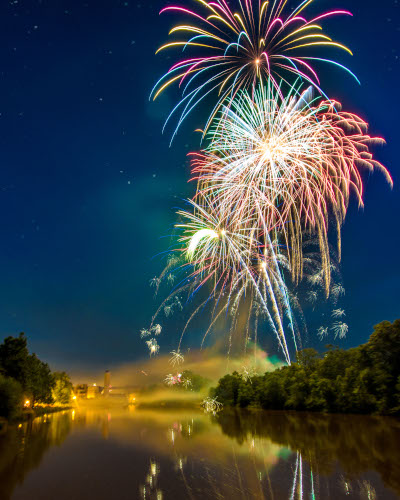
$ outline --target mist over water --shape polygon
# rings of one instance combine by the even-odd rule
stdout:
[[[32,422],[10,428],[0,439],[0,499],[19,500],[30,498],[45,500],[122,499],[176,500],[185,499],[271,499],[275,500],[328,499],[394,500],[400,498],[400,424],[396,419],[374,417],[306,414],[299,413],[225,410],[213,416],[196,410],[167,410],[130,408],[83,408],[39,418]]]
[[[221,377],[234,371],[242,372],[243,367],[252,367],[259,375],[283,365],[275,356],[269,358],[267,353],[256,346],[250,345],[247,353],[235,356],[228,356],[224,353],[219,352],[218,347],[199,350],[194,349],[184,353],[184,363],[173,367],[170,362],[171,354],[158,355],[154,358],[148,358],[135,362],[111,367],[111,382],[113,386],[121,387],[126,386],[137,386],[141,387],[161,383],[168,373],[177,373],[184,370],[189,370],[210,380],[211,384],[215,385]],[[72,373],[74,383],[80,383],[87,382],[101,385],[104,378],[104,372],[92,373]]]

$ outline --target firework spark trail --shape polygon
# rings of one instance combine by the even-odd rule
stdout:
[[[178,353],[180,350],[182,341],[185,333],[192,319],[196,316],[198,312],[209,300],[209,298],[208,298],[200,304],[193,312],[190,316],[185,325],[182,331],[179,342],[178,347]]]
[[[191,284],[186,284],[173,292],[165,299],[163,301],[158,308],[153,316],[151,322],[149,330],[150,329],[151,330],[153,326],[153,324],[157,317],[160,312],[169,300],[173,297],[182,292],[191,286]]]
[[[274,329],[279,343],[285,356],[286,361],[290,364],[290,357],[288,349],[281,318],[278,308],[275,294],[272,287],[269,274],[267,270],[266,262],[262,262],[261,266],[264,272],[265,279],[264,283],[266,283],[269,292],[269,296],[272,302],[275,319],[278,325],[278,332],[276,329],[274,324],[271,319],[271,323],[274,327]],[[251,280],[255,292],[260,299],[269,318],[270,318],[269,310],[266,302],[254,278],[252,273],[245,263],[242,263]],[[238,255],[240,261],[242,256]]]
[[[255,350],[257,341],[258,317],[261,311],[272,332],[276,337],[288,363],[291,362],[283,325],[283,319],[285,315],[289,318],[294,347],[297,351],[296,337],[299,333],[295,327],[291,307],[290,293],[286,286],[282,269],[291,270],[288,261],[276,238],[272,241],[268,232],[264,239],[268,244],[260,244],[256,237],[256,231],[252,228],[250,238],[245,230],[242,235],[232,233],[229,219],[222,221],[220,212],[210,198],[203,199],[201,206],[193,200],[189,202],[194,212],[179,211],[183,222],[177,225],[180,230],[179,242],[183,245],[178,251],[182,254],[182,247],[188,261],[185,265],[179,260],[179,267],[186,270],[184,280],[185,286],[196,293],[207,284],[212,284],[209,296],[197,306],[190,316],[181,334],[178,349],[180,353],[182,340],[189,323],[209,301],[214,302],[210,323],[203,337],[202,345],[212,328],[226,310],[233,319],[230,331],[235,328],[240,302],[245,299],[246,293],[250,291],[250,305],[247,324],[251,316],[255,317]],[[307,258],[307,269],[311,268],[315,275],[318,255],[311,252]],[[301,306],[293,299],[298,308]],[[264,225],[260,232],[265,232]],[[225,300],[220,301],[225,294]],[[257,301],[253,306],[255,297]]]
[[[270,234],[268,231],[263,220],[264,238],[266,240],[265,251],[269,250],[268,262],[274,267],[276,278],[274,282],[278,287],[283,303],[285,306],[285,310],[290,322],[290,328],[292,335],[292,339],[297,352],[297,346],[293,321],[293,317],[288,292],[280,266],[282,263],[282,257],[275,252],[275,245],[278,249],[278,246],[273,244],[270,238]],[[264,273],[267,274],[267,268],[266,263],[267,259],[267,255],[265,252],[265,260],[262,265]],[[284,326],[281,323],[282,331]]]
[[[203,207],[192,200],[188,200],[193,207],[193,213],[184,211],[178,213],[189,222],[176,225],[183,230],[183,235],[179,241],[187,245],[187,258],[192,262],[194,269],[192,277],[198,278],[200,282],[199,287],[213,279],[215,293],[217,293],[218,283],[222,283],[221,292],[225,289],[224,283],[229,286],[230,294],[234,290],[236,294],[242,287],[246,288],[250,285],[252,290],[258,297],[267,315],[270,325],[273,329],[287,361],[290,364],[290,357],[276,296],[271,282],[272,276],[276,283],[277,278],[264,259],[261,263],[258,256],[254,253],[259,245],[254,244],[254,235],[249,237],[244,230],[231,233],[228,218],[220,216],[218,207],[209,199],[205,198]],[[268,290],[268,295],[272,303],[274,320],[272,318],[268,306],[254,276],[255,272],[252,265],[252,259],[257,259],[262,270],[261,277]],[[210,326],[213,325],[222,311],[222,308]],[[283,283],[278,283],[278,290],[282,287]],[[272,260],[276,259],[275,253]],[[210,327],[204,337],[208,334]]]

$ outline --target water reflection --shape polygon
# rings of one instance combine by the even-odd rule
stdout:
[[[81,499],[140,498],[144,500],[215,499],[269,499],[273,500],[336,499],[390,500],[400,498],[400,422],[394,419],[350,416],[327,416],[307,414],[225,411],[213,416],[194,411],[131,410],[79,410],[48,416],[9,430],[0,440],[0,499],[32,498],[51,499]]]
[[[394,419],[377,417],[334,415],[304,414],[285,412],[268,413],[267,419],[264,412],[243,413],[239,412],[226,412],[216,417],[224,433],[241,442],[247,440],[253,435],[263,436],[275,443],[298,452],[319,475],[329,476],[334,472],[338,464],[342,467],[346,476],[353,479],[366,471],[371,470],[378,472],[387,486],[400,494],[400,422]],[[359,498],[372,498],[377,495],[364,484],[359,486],[360,494]],[[347,495],[352,493],[348,490]]]
[[[162,500],[163,496],[162,491],[158,488],[157,481],[158,475],[160,471],[160,467],[156,460],[152,459],[150,461],[150,465],[148,473],[146,477],[146,484],[140,487],[140,491],[141,495],[144,500],[148,499],[149,500]]]
[[[69,412],[58,413],[56,418],[44,416],[17,426],[10,426],[9,430],[4,435],[0,436],[0,499],[6,499],[11,498],[11,495],[17,484],[22,484],[26,476],[30,470],[38,467],[43,457],[51,446],[61,446],[71,429],[71,420]]]

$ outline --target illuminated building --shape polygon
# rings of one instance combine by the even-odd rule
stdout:
[[[100,387],[99,387],[95,384],[91,385],[93,386],[88,386],[87,391],[87,399],[91,399],[95,398],[99,396],[101,391]]]
[[[86,384],[81,384],[76,386],[75,391],[74,391],[78,399],[79,398],[87,398],[88,389],[88,385]]]

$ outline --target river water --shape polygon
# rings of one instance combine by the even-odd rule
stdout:
[[[155,499],[159,500],[202,499],[264,499],[279,500],[346,499],[385,500],[400,499],[400,421],[388,418],[347,416],[327,416],[314,414],[225,411],[214,416],[195,410],[142,410],[132,407],[124,409],[79,409],[45,416],[19,426],[12,427],[0,437],[0,500],[94,500]]]

